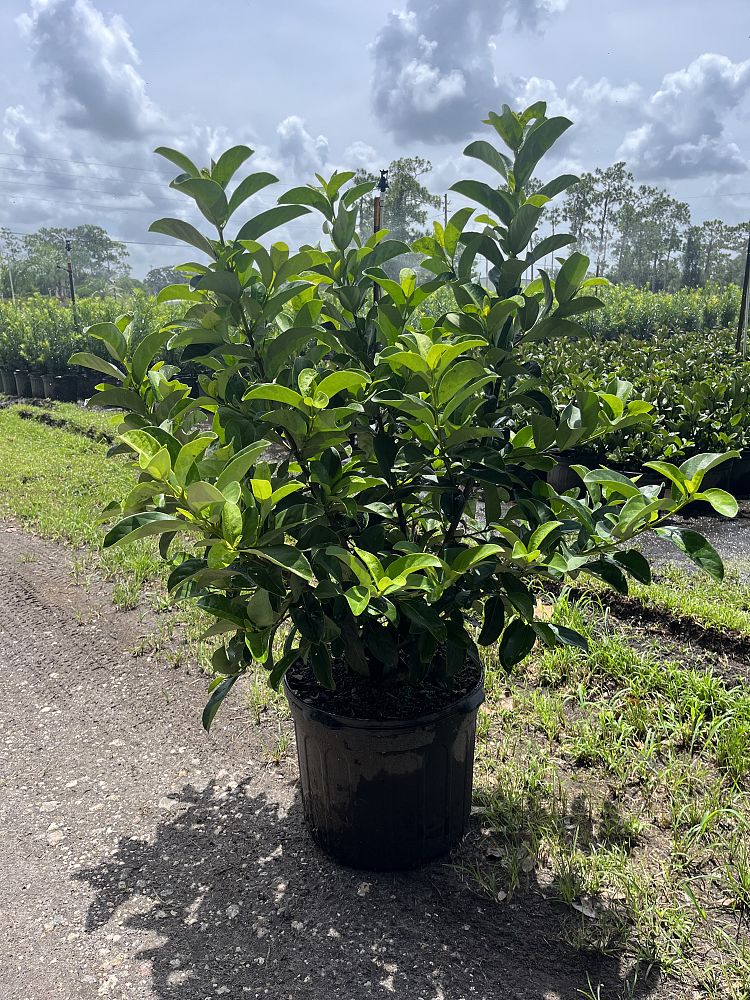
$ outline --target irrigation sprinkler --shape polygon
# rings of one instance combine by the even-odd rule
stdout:
[[[388,179],[388,170],[381,169],[380,174],[380,180],[376,189],[373,202],[374,218],[374,233],[379,232],[382,227],[382,200],[389,186]],[[381,289],[376,281],[373,285],[373,296],[375,304],[379,301],[381,294]]]

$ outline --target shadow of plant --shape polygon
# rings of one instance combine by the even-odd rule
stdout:
[[[209,997],[348,998],[392,995],[417,1000],[576,998],[590,981],[604,984],[601,1000],[622,996],[624,978],[617,959],[582,954],[556,940],[555,918],[547,900],[526,896],[501,907],[470,890],[452,866],[436,864],[414,873],[390,875],[364,873],[337,867],[314,847],[304,829],[299,799],[281,803],[245,783],[186,790],[178,797],[178,809],[161,822],[150,839],[122,838],[110,859],[77,875],[94,890],[86,925],[90,933],[106,925],[125,936],[151,985],[145,996],[202,1000]]]
[[[558,935],[579,953],[613,959],[620,955],[622,980],[619,991],[609,992],[604,961],[599,981],[606,992],[597,992],[593,966],[590,976],[594,989],[582,995],[604,1000],[614,996],[626,1000],[649,995],[660,983],[659,964],[668,967],[681,959],[683,948],[689,951],[689,922],[679,913],[661,912],[652,914],[645,880],[629,865],[630,854],[637,845],[641,825],[637,819],[623,814],[614,801],[595,802],[582,792],[569,793],[556,778],[554,769],[533,758],[524,765],[505,766],[478,790],[476,811],[482,835],[474,841],[470,857],[463,862],[463,871],[486,894],[504,903],[524,908],[536,905],[532,900],[545,899]]]

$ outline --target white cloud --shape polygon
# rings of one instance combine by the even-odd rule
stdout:
[[[108,19],[87,0],[32,0],[30,11],[21,15],[18,20],[22,33],[28,42],[48,100],[58,109],[60,119],[70,127],[89,131],[111,140],[128,140],[147,135],[163,125],[163,119],[147,95],[145,81],[137,70],[138,56],[124,22],[117,14]]]
[[[734,62],[725,56],[705,53],[684,68],[666,75],[659,89],[650,98],[645,106],[645,120],[628,132],[618,152],[640,176],[652,178],[686,178],[715,174],[740,173],[747,169],[746,158],[728,131],[732,113],[746,102],[750,93],[750,61]]]
[[[277,128],[279,154],[282,162],[291,167],[294,174],[307,179],[310,175],[321,171],[326,165],[328,158],[328,139],[321,134],[315,138],[307,130],[304,120],[293,114],[281,121]]]
[[[377,168],[378,155],[375,149],[370,145],[362,141],[356,141],[347,147],[344,154],[344,164],[347,169],[363,169],[372,172]]]
[[[546,16],[564,9],[568,0],[440,0],[407,0],[406,11],[391,12],[371,47],[374,63],[373,77],[375,109],[384,124],[398,140],[454,141],[472,134],[489,111],[508,98],[511,83],[497,78],[494,63],[494,38],[507,26],[538,28]]]

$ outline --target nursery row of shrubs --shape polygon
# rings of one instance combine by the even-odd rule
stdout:
[[[137,344],[148,334],[158,330],[185,310],[172,304],[160,304],[155,297],[136,292],[131,299],[98,298],[80,299],[77,305],[77,319],[71,307],[53,298],[36,295],[21,302],[16,306],[9,302],[0,303],[0,391],[8,395],[69,400],[89,398],[97,381],[87,370],[70,368],[67,361],[75,352],[90,352],[97,349],[96,343],[85,331],[92,325],[112,321],[124,312],[132,315],[133,341]]]
[[[702,452],[738,451],[742,458],[723,466],[724,485],[745,496],[750,492],[750,362],[742,361],[734,351],[734,331],[714,331],[710,337],[698,332],[660,333],[646,342],[632,335],[610,340],[595,337],[565,340],[565,345],[540,343],[526,345],[525,359],[542,365],[551,396],[560,403],[568,401],[577,389],[604,391],[613,386],[613,379],[633,383],[633,395],[651,404],[653,420],[642,426],[632,426],[588,443],[585,449],[566,457],[570,462],[593,466],[605,464],[633,474],[654,457],[677,463]]]
[[[651,291],[623,285],[597,287],[596,292],[605,305],[580,317],[580,323],[592,336],[605,340],[614,340],[623,337],[642,341],[665,335],[680,333],[701,333],[718,331],[737,326],[741,294],[740,287],[733,285],[709,284],[697,289],[682,289],[675,293]],[[447,289],[441,289],[423,304],[421,314],[437,318],[451,308]]]

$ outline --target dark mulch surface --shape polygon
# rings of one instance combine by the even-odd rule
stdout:
[[[387,677],[379,683],[356,675],[343,664],[334,664],[332,674],[335,685],[333,690],[324,689],[318,684],[310,667],[303,664],[295,664],[287,673],[287,682],[294,694],[310,705],[334,715],[356,719],[393,720],[406,720],[441,711],[459,700],[477,687],[481,678],[481,669],[478,661],[467,659],[465,665],[453,676],[442,681],[438,678],[428,679],[421,685],[410,684],[405,667],[393,680]]]
[[[199,728],[206,683],[199,675],[127,652],[154,623],[114,611],[103,584],[85,591],[72,585],[65,549],[27,536],[11,525],[0,525],[0,666],[4,683],[4,709],[0,719],[0,996],[5,1000],[87,1000],[99,997],[198,1000],[210,997],[330,998],[399,997],[410,1000],[510,1000],[575,999],[588,980],[606,983],[602,997],[619,998],[623,975],[616,959],[573,952],[557,940],[563,917],[559,907],[535,891],[499,906],[472,892],[454,868],[440,863],[410,875],[370,875],[336,867],[313,846],[303,827],[293,755],[277,768],[264,750],[278,737],[277,722],[254,728],[240,695],[223,709],[209,738]],[[636,990],[639,997],[682,999],[682,987],[651,981]]]

